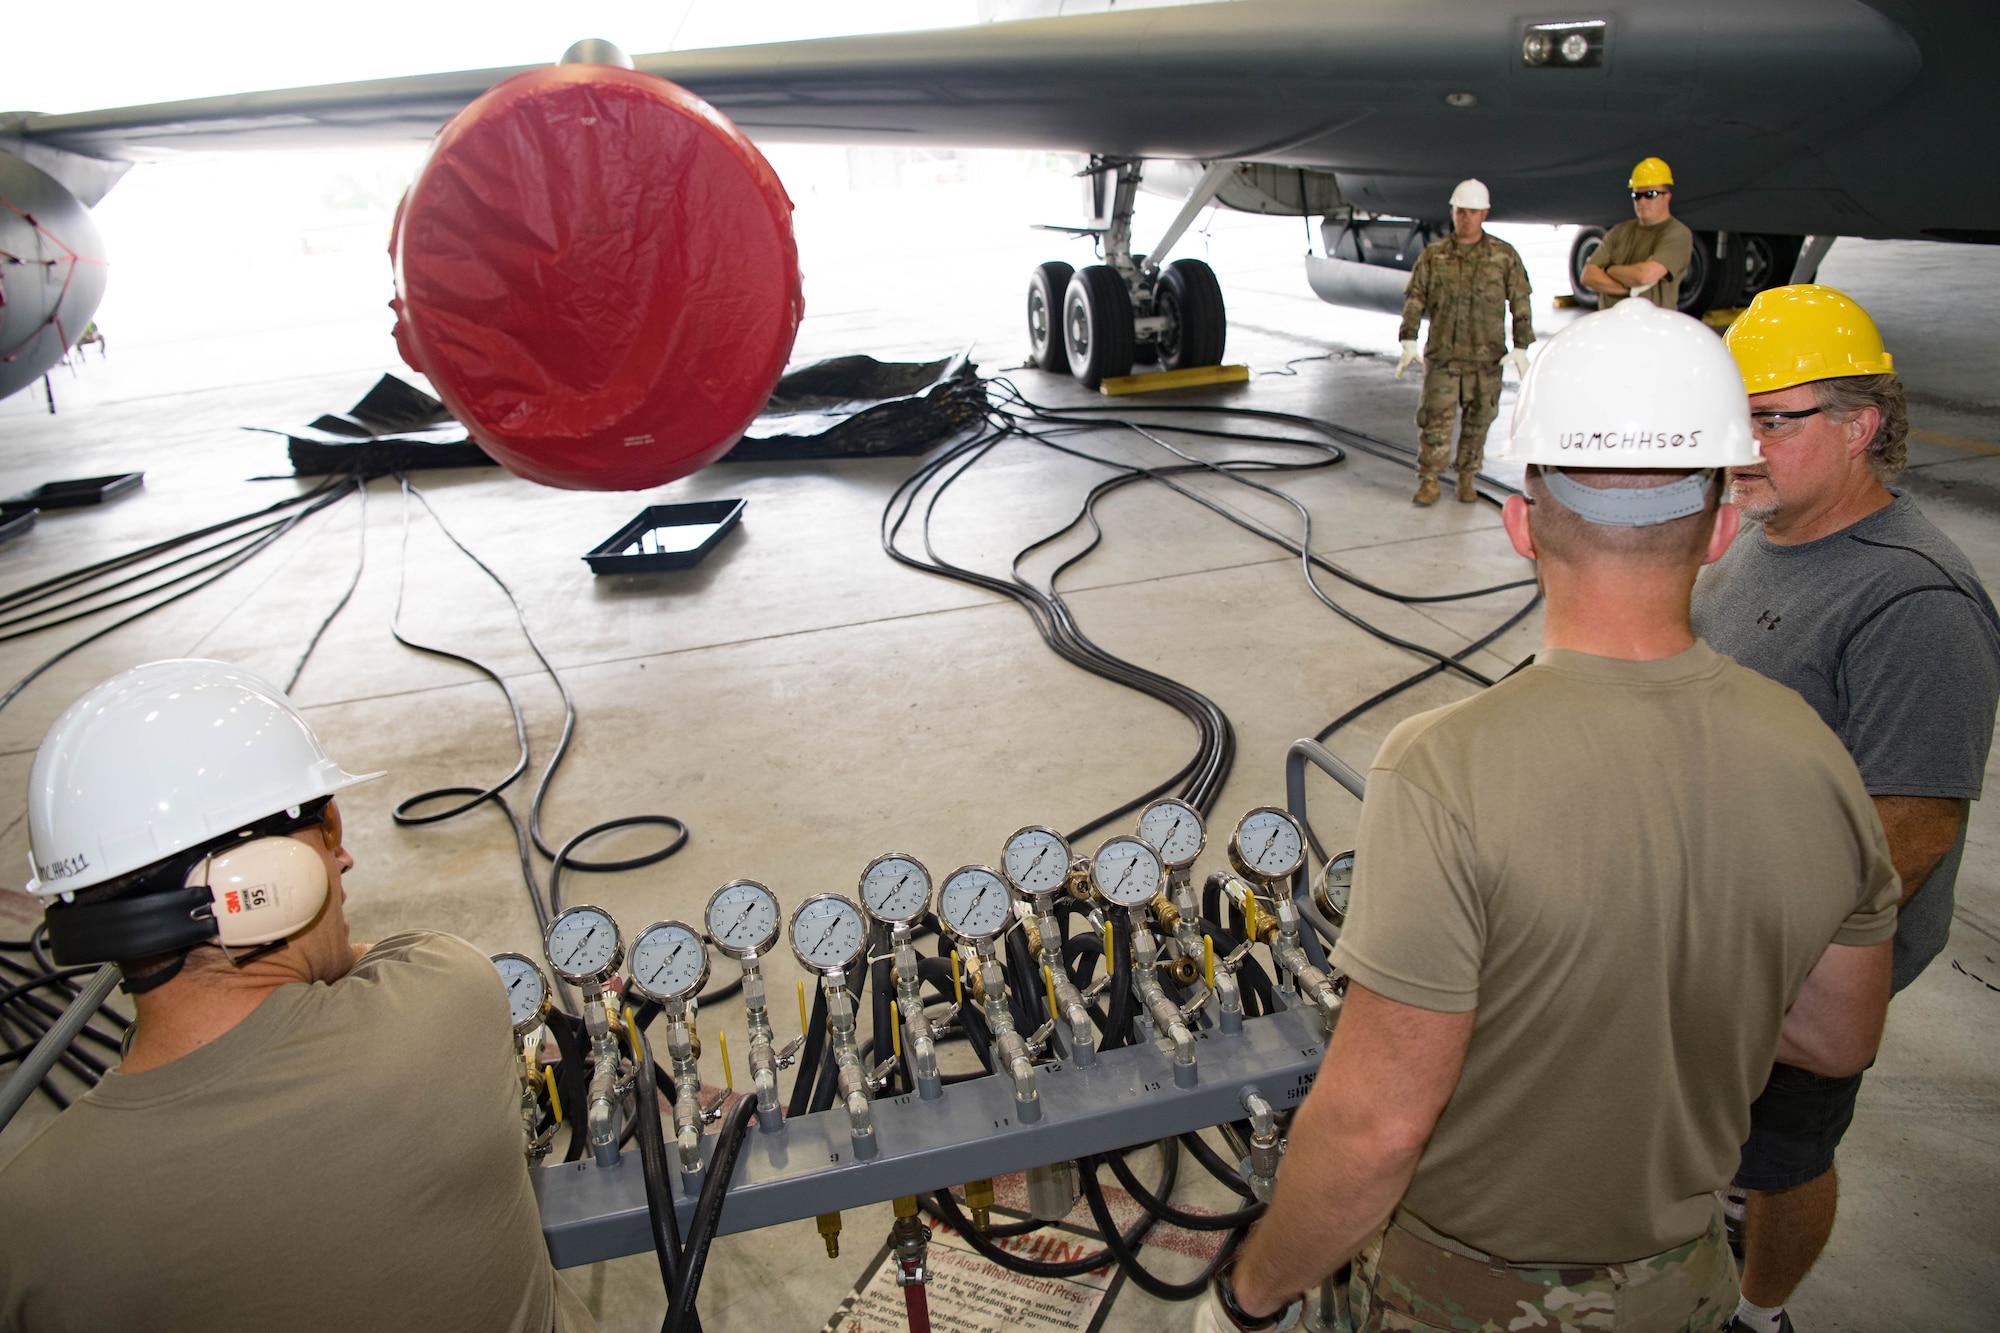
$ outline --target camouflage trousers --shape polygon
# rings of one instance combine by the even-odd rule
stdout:
[[[1706,1235],[1651,1258],[1611,1266],[1547,1268],[1478,1260],[1425,1240],[1394,1219],[1354,1259],[1349,1294],[1355,1333],[1497,1333],[1528,1330],[1567,1333],[1607,1329],[1619,1333],[1717,1333],[1735,1313],[1739,1282],[1719,1209]]]
[[[1420,431],[1419,478],[1436,478],[1450,464],[1454,471],[1470,476],[1481,468],[1486,435],[1498,412],[1501,384],[1500,364],[1459,361],[1431,363],[1425,363],[1422,395],[1416,421]],[[1461,420],[1456,459],[1449,455],[1451,432],[1455,415]]]

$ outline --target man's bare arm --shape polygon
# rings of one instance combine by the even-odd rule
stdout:
[[[1663,264],[1653,259],[1629,264],[1612,265],[1605,271],[1610,280],[1627,288],[1650,285],[1667,276],[1669,269]]]
[[[1580,275],[1580,279],[1586,287],[1601,293],[1622,296],[1628,294],[1627,285],[1615,281],[1609,276],[1604,268],[1594,264],[1587,264]]]
[[[1339,1269],[1390,1215],[1404,1193],[1437,1120],[1455,1089],[1474,1025],[1475,1013],[1441,1013],[1400,1004],[1350,981],[1343,1012],[1313,1088],[1294,1119],[1272,1208],[1250,1236],[1236,1265],[1232,1286],[1249,1314],[1269,1313]]]
[[[1893,939],[1865,947],[1829,945],[1815,966],[1782,1023],[1776,1059],[1827,1077],[1845,1077],[1862,1072],[1875,1057],[1884,1025],[1890,993]]]
[[[1901,880],[1901,906],[1906,904],[1956,842],[1965,813],[1966,801],[1946,798],[1889,795],[1872,797],[1888,839],[1893,864]]]

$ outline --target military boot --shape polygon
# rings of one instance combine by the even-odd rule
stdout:
[[[1440,487],[1438,479],[1435,475],[1424,474],[1419,477],[1418,486],[1412,500],[1413,504],[1419,506],[1429,506],[1437,502],[1440,497]]]
[[[1474,503],[1478,498],[1475,486],[1476,473],[1462,471],[1457,474],[1456,489],[1456,499],[1462,503]]]

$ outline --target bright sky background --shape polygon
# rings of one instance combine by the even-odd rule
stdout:
[[[475,4],[437,0],[349,0],[337,6],[286,6],[263,0],[105,0],[76,15],[81,27],[61,44],[29,44],[14,52],[0,76],[0,111],[70,112],[249,91],[553,61],[574,41],[587,36],[607,39],[634,53],[960,25],[978,21],[976,0],[566,0],[496,0]]]

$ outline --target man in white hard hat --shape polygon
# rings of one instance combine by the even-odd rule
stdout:
[[[1510,358],[1520,376],[1527,373],[1526,349],[1534,340],[1530,304],[1531,287],[1525,267],[1514,247],[1482,230],[1491,205],[1487,188],[1477,179],[1460,182],[1450,198],[1454,234],[1425,247],[1411,272],[1400,329],[1401,353],[1395,374],[1399,380],[1418,355],[1416,337],[1420,321],[1428,314],[1431,328],[1425,345],[1422,399],[1417,415],[1420,443],[1415,504],[1428,507],[1440,498],[1439,477],[1449,461],[1456,472],[1456,499],[1467,504],[1476,501],[1475,479],[1482,465],[1486,433],[1498,413],[1502,355]],[[1449,454],[1454,417],[1460,421],[1456,457]],[[1507,345],[1507,311],[1512,310],[1513,351]]]
[[[349,943],[342,876],[355,863],[344,847],[336,794],[368,779],[341,770],[285,695],[256,675],[216,661],[170,661],[134,668],[84,694],[51,726],[30,772],[29,823],[35,882],[58,963],[119,962],[137,1011],[125,1061],[33,1138],[0,1174],[0,1328],[29,1330],[473,1328],[528,1333],[592,1329],[591,1316],[552,1273],[524,1160],[515,1049],[506,996],[491,962],[459,939],[407,932],[370,947]]]
[[[1718,470],[1756,457],[1735,368],[1718,338],[1695,320],[1637,301],[1581,319],[1554,337],[1531,370],[1513,423],[1510,455],[1528,466],[1525,495],[1508,499],[1503,521],[1517,551],[1536,561],[1547,600],[1541,651],[1482,695],[1403,721],[1384,743],[1369,777],[1345,929],[1331,956],[1350,984],[1322,1069],[1295,1119],[1271,1209],[1217,1283],[1212,1308],[1240,1329],[1272,1328],[1298,1296],[1353,1259],[1350,1293],[1358,1329],[1583,1327],[1637,1333],[1713,1333],[1735,1313],[1737,1284],[1714,1191],[1727,1182],[1772,1054],[1831,1074],[1862,1068],[1875,1051],[1886,1005],[1897,883],[1879,820],[1841,743],[1796,694],[1714,652],[1690,631],[1689,589],[1737,530]]]

